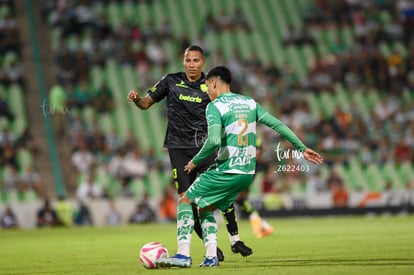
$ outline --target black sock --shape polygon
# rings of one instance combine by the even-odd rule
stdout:
[[[225,211],[224,212],[222,211],[221,213],[226,224],[227,230],[231,236],[237,235],[238,233],[238,227],[235,213],[234,204],[231,204],[229,208]]]
[[[196,206],[194,205],[192,205],[193,212],[194,218],[194,230],[200,239],[203,240],[202,234],[202,230],[198,213],[198,210]]]

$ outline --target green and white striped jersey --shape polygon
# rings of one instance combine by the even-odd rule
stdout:
[[[256,123],[260,122],[276,131],[293,144],[298,149],[302,152],[307,148],[300,140],[286,125],[270,114],[258,103],[250,97],[228,92],[220,95],[213,101],[208,104],[206,111],[206,115],[208,126],[208,137],[200,151],[193,159],[193,163],[197,164],[209,156],[219,147],[218,155],[216,159],[217,169],[222,172],[226,173],[251,174],[255,174],[256,158]]]
[[[207,120],[209,127],[217,125],[221,127],[221,145],[216,160],[218,165],[218,169],[224,172],[229,173],[254,174],[256,163],[256,123],[258,115],[257,104],[252,98],[232,93],[226,93],[221,95],[207,106],[206,113]]]

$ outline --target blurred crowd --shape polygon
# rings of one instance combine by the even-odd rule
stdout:
[[[347,167],[351,159],[357,159],[362,166],[414,163],[414,39],[412,30],[414,22],[414,0],[310,0],[301,12],[303,21],[299,24],[289,24],[282,32],[281,46],[285,49],[309,46],[315,54],[313,59],[307,61],[306,77],[302,78],[288,59],[280,65],[262,61],[255,51],[247,58],[243,58],[238,48],[233,49],[231,57],[226,56],[220,47],[212,51],[205,40],[208,35],[237,31],[248,34],[258,31],[240,6],[231,11],[222,9],[218,14],[207,13],[196,37],[178,36],[173,32],[171,19],[166,16],[161,22],[148,21],[140,26],[136,20],[120,19],[121,23],[114,28],[108,15],[108,5],[140,4],[151,5],[158,0],[129,1],[125,0],[42,0],[42,18],[50,30],[56,81],[49,94],[50,111],[54,114],[57,137],[66,140],[71,152],[70,164],[74,171],[67,183],[76,187],[76,198],[81,202],[103,198],[112,199],[118,196],[137,197],[136,191],[131,186],[142,183],[149,171],[164,172],[170,169],[167,154],[157,156],[153,150],[143,152],[131,130],[124,139],[114,129],[106,133],[99,125],[98,116],[111,116],[117,106],[111,85],[104,80],[99,87],[92,85],[92,67],[105,68],[108,59],[115,59],[118,65],[135,68],[138,88],[144,91],[169,70],[172,65],[181,63],[182,51],[190,44],[199,44],[205,51],[209,64],[226,64],[232,70],[234,79],[232,90],[251,95],[291,128],[307,145],[320,151],[326,161],[325,172],[314,167],[305,173],[298,171],[275,173],[278,165],[306,165],[301,159],[288,158],[280,162],[276,159],[275,150],[280,145],[284,150],[295,149],[271,131],[259,127],[261,149],[258,155],[258,171],[264,173],[259,190],[264,193],[296,192],[298,188],[310,194],[331,191],[334,207],[348,206],[349,196],[346,183],[338,171],[337,166]],[[33,166],[19,167],[18,152],[22,147],[36,155],[38,147],[28,128],[21,136],[15,136],[8,125],[12,125],[14,116],[6,92],[0,91],[0,118],[3,122],[0,134],[0,158],[3,195],[11,190],[21,195],[26,190],[33,190],[39,198],[43,196],[41,177]],[[23,72],[20,64],[21,48],[13,1],[0,1],[0,85],[3,90],[15,83],[24,87]],[[139,194],[135,211],[130,215],[130,222],[165,221],[175,220],[175,192],[170,184],[162,184],[158,210],[150,207],[148,193]],[[87,204],[82,203],[69,220],[74,224],[92,224]],[[314,112],[310,97],[333,99],[332,112]],[[42,214],[52,218],[47,225],[64,224],[61,215],[50,213],[50,205],[46,199],[37,223],[42,226]],[[6,208],[0,220],[3,227],[13,227],[18,224],[11,208]],[[337,35],[325,44],[326,52],[322,52],[316,33],[333,31]],[[107,224],[117,224],[120,218],[115,206],[108,207]],[[345,28],[353,29],[352,43],[346,43],[340,34]],[[343,104],[336,96],[339,89],[344,91],[349,104]],[[362,108],[359,100],[374,97],[369,107]],[[87,120],[84,113],[92,109],[95,116]],[[167,52],[167,43],[174,46],[175,53]],[[386,189],[392,190],[392,179],[387,179]],[[412,188],[412,183],[407,183],[407,188]]]
[[[24,163],[21,159],[22,150],[35,156],[39,149],[38,145],[29,128],[25,129],[22,133],[13,130],[17,119],[19,110],[12,106],[11,100],[13,91],[10,87],[15,84],[24,90],[23,72],[21,62],[21,38],[17,26],[15,4],[10,0],[4,0],[0,2],[0,192],[1,200],[5,198],[11,193],[15,194],[17,198],[21,198],[31,191],[37,196],[43,196],[43,190],[40,176],[35,167],[30,163]]]
[[[118,186],[115,193],[128,196],[132,194],[129,188],[131,180],[142,178],[149,169],[165,169],[167,161],[162,157],[154,156],[153,152],[144,152],[139,148],[133,135],[121,140],[116,132],[104,133],[97,124],[86,122],[79,113],[86,107],[92,107],[102,114],[114,112],[115,105],[110,87],[104,86],[98,91],[92,89],[91,68],[95,66],[105,67],[107,58],[114,58],[118,64],[135,68],[137,81],[143,90],[151,86],[171,65],[180,61],[182,50],[190,44],[198,44],[205,49],[210,64],[228,64],[234,75],[233,90],[252,95],[295,131],[306,144],[322,153],[329,168],[329,175],[323,175],[321,190],[330,189],[329,176],[337,165],[348,165],[349,158],[357,158],[363,165],[393,163],[414,163],[414,101],[412,97],[414,80],[414,47],[412,31],[414,3],[409,0],[388,1],[384,0],[369,1],[347,0],[336,1],[322,0],[309,1],[309,7],[303,14],[302,26],[306,26],[305,30],[289,26],[284,32],[284,47],[299,47],[305,44],[310,45],[316,53],[314,60],[308,60],[310,65],[306,79],[301,79],[288,60],[281,66],[262,62],[254,52],[249,58],[242,58],[238,49],[234,49],[230,60],[219,50],[211,51],[204,39],[208,33],[230,32],[237,29],[250,34],[254,27],[240,8],[230,12],[223,11],[216,15],[208,13],[196,39],[175,36],[168,17],[159,25],[149,20],[143,27],[132,21],[123,19],[117,28],[113,28],[103,6],[111,4],[124,4],[129,1],[51,1],[43,0],[43,19],[56,35],[52,45],[56,69],[56,85],[51,91],[51,95],[55,93],[57,106],[68,105],[71,110],[66,126],[62,131],[72,149],[72,163],[77,173],[75,183],[80,184],[79,179],[87,178],[103,170],[116,180]],[[280,190],[289,192],[290,185],[282,182],[291,180],[311,182],[318,172],[314,168],[312,173],[302,174],[305,178],[296,178],[298,173],[274,174],[275,159],[274,150],[281,141],[285,149],[291,148],[277,136],[264,129],[259,129],[265,150],[260,160],[264,164],[266,177],[262,187],[265,192]],[[308,95],[326,95],[333,98],[338,87],[345,89],[350,101],[349,106],[337,102],[331,113],[316,116],[312,113]],[[327,46],[329,54],[319,52],[318,41],[314,36],[315,31],[340,30],[345,27],[355,28],[352,45],[347,45],[339,36]],[[363,111],[358,104],[358,96],[364,97],[373,91],[379,99],[372,108]],[[388,46],[399,42],[406,51],[393,49],[386,56],[380,47],[385,42]],[[169,42],[178,45],[176,55],[168,55],[163,44]],[[155,1],[136,1],[150,5]],[[81,174],[90,175],[82,178]]]
[[[321,151],[328,166],[346,165],[351,157],[356,157],[365,165],[372,163],[381,165],[388,162],[413,162],[414,136],[414,104],[411,96],[414,80],[413,57],[414,53],[413,38],[410,30],[413,20],[413,1],[406,0],[394,1],[340,1],[317,0],[309,2],[309,6],[303,13],[303,29],[295,30],[291,25],[285,32],[284,46],[310,44],[316,53],[315,60],[309,60],[307,79],[300,79],[288,60],[280,66],[270,63],[265,64],[254,54],[246,59],[241,58],[238,50],[234,49],[232,58],[227,60],[219,49],[212,53],[203,39],[207,33],[242,31],[251,32],[252,27],[239,7],[232,12],[221,11],[218,15],[207,14],[199,36],[194,41],[186,37],[175,37],[167,17],[160,26],[149,20],[142,29],[136,22],[125,20],[114,30],[107,16],[95,1],[44,1],[44,19],[59,35],[53,47],[56,64],[56,83],[62,87],[68,100],[64,103],[77,110],[92,104],[94,98],[100,98],[91,90],[90,67],[97,65],[104,67],[108,57],[115,58],[119,64],[135,67],[141,88],[147,89],[163,74],[167,73],[168,66],[180,60],[182,50],[191,43],[199,44],[207,51],[210,64],[228,64],[235,77],[234,90],[250,94],[271,110],[300,136],[306,144]],[[111,162],[119,162],[119,158],[133,159],[135,174],[121,176],[115,171],[110,172],[120,180],[121,186],[127,186],[131,178],[142,177],[149,159],[155,164],[150,152],[142,152],[133,137],[128,140],[120,141],[116,132],[105,134],[95,125],[86,125],[80,116],[71,117],[68,126],[74,162],[78,159],[87,162],[80,165],[74,163],[76,170],[82,172],[85,164],[87,171],[105,158],[111,168]],[[311,94],[331,96],[339,85],[345,89],[352,103],[348,106],[339,103],[333,108],[334,112],[315,117],[311,112],[307,95]],[[328,46],[329,54],[318,53],[317,41],[314,36],[315,30],[339,30],[346,26],[355,28],[352,46],[347,46],[339,36]],[[263,129],[262,134],[264,153],[260,161],[265,162],[270,176],[274,171],[275,158],[274,150],[281,141],[278,136]],[[363,97],[373,90],[380,99],[373,108],[368,110],[368,116],[354,104],[358,93]],[[386,57],[378,46],[382,43],[401,42],[407,54],[393,49]],[[160,42],[167,40],[181,41],[176,56],[168,55]],[[289,184],[280,184],[284,178],[290,179],[293,175],[280,175],[282,180],[273,174],[274,189],[289,191]],[[124,141],[132,149],[124,152],[119,149]],[[104,87],[109,100],[113,97],[109,88]],[[109,1],[104,4],[125,3],[125,1]],[[113,105],[112,101],[105,110],[111,112]],[[75,157],[81,152],[89,157]],[[293,180],[308,181],[311,173],[306,178]],[[154,1],[138,1],[149,5]],[[157,164],[155,169],[163,169],[163,165]],[[329,181],[325,178],[326,187]]]

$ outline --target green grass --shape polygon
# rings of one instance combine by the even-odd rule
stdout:
[[[414,274],[414,216],[398,217],[367,217],[272,219],[268,221],[275,227],[275,234],[263,239],[257,239],[252,233],[249,223],[244,220],[239,223],[239,230],[243,240],[253,248],[255,254],[246,258],[230,253],[228,238],[223,224],[219,224],[219,244],[225,252],[225,261],[217,268],[198,268],[204,254],[204,247],[194,234],[192,247],[193,267],[188,269],[146,270],[138,264],[137,258],[140,247],[146,242],[157,241],[164,243],[172,254],[176,252],[175,224],[161,225],[157,224],[111,228],[88,228],[0,231],[0,274],[179,274],[242,274]]]

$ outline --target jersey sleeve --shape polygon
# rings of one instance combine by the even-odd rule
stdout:
[[[221,143],[221,127],[222,129],[221,116],[219,110],[211,103],[207,105],[206,111],[206,115],[208,127],[208,133],[207,138],[203,146],[197,154],[193,157],[192,162],[197,165],[198,164],[208,157],[217,150]]]
[[[293,131],[282,122],[272,115],[267,112],[258,102],[257,105],[257,121],[262,123],[267,126],[276,131],[284,138],[288,140],[296,149],[300,150],[300,152],[304,152],[307,148],[303,143],[296,135]]]
[[[147,91],[147,95],[151,96],[154,101],[157,102],[161,101],[163,99],[167,96],[169,90],[168,79],[168,75],[165,75],[162,79],[157,82],[154,86]]]

